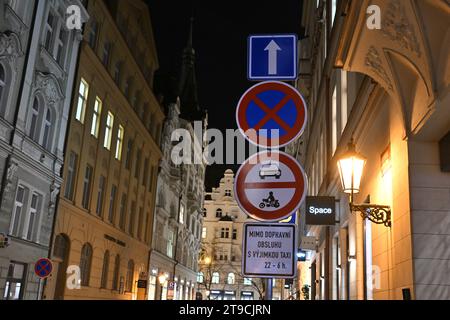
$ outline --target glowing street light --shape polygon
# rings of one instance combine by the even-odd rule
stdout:
[[[350,194],[350,211],[359,211],[363,219],[367,218],[371,221],[377,224],[383,224],[387,227],[391,227],[391,210],[389,206],[369,204],[354,204],[353,202],[355,193],[359,193],[363,172],[366,162],[366,158],[357,152],[352,138],[349,143],[347,152],[340,156],[337,161],[337,165],[342,185],[343,191]]]

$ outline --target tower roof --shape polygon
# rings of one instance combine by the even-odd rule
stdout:
[[[183,51],[182,62],[177,91],[177,95],[180,99],[181,103],[181,118],[192,121],[195,120],[201,120],[203,116],[203,113],[199,105],[197,84],[195,70],[195,51],[193,47],[193,34],[194,20],[191,16],[188,38],[186,46]]]

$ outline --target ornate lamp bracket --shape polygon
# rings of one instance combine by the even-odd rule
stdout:
[[[376,224],[382,224],[387,227],[391,227],[391,211],[390,206],[381,205],[365,204],[354,204],[350,203],[350,210],[353,212],[359,212],[364,220],[366,218],[372,222]]]

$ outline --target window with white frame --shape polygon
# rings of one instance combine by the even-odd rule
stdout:
[[[197,283],[203,283],[204,281],[204,273],[202,272],[198,272],[197,275]]]
[[[41,145],[48,150],[50,150],[52,145],[51,141],[51,137],[53,121],[53,117],[52,112],[50,108],[48,108],[45,115],[45,118],[43,122],[43,134],[42,138]]]
[[[119,125],[117,137],[115,155],[115,159],[121,161],[123,145],[124,133],[124,127],[121,125]]]
[[[114,114],[113,116],[112,112],[108,111],[107,119],[106,124],[104,142],[104,147],[108,150],[110,150],[111,146],[111,142],[113,126],[114,122]]]
[[[166,252],[168,257],[172,258],[173,256],[173,252],[174,238],[174,234],[173,230],[169,229],[168,231],[167,248]]]
[[[51,9],[48,14],[48,15],[45,27],[45,31],[44,46],[47,51],[47,52],[52,53],[53,41],[53,35],[57,26],[57,17]]]
[[[28,195],[29,189],[21,185],[19,185],[16,192],[15,203],[12,216],[9,233],[15,236],[19,236],[19,234],[21,226],[21,221],[23,218],[24,208],[24,204]]]
[[[75,118],[82,123],[84,123],[85,111],[87,103],[88,98],[89,86],[85,79],[81,78],[78,93],[78,101],[76,111]]]
[[[37,97],[35,97],[32,107],[31,112],[30,130],[29,133],[30,138],[37,142],[38,142],[39,138],[39,117],[41,105]]]
[[[91,127],[91,135],[95,137],[96,138],[98,138],[101,117],[102,105],[102,100],[97,96],[95,100]]]
[[[61,24],[58,36],[55,40],[56,44],[55,48],[55,52],[53,56],[60,66],[64,66],[65,58],[65,52],[67,47],[68,33]]]
[[[220,276],[219,272],[213,272],[212,277],[212,281],[211,279],[212,284],[219,284],[220,280]]]
[[[227,282],[230,286],[231,285],[235,284],[235,274],[233,273],[229,273],[227,278]]]
[[[39,220],[40,214],[40,208],[42,196],[35,192],[33,192],[31,196],[30,208],[29,208],[28,212],[26,230],[24,230],[24,234],[26,239],[30,241],[35,241],[36,239]]]

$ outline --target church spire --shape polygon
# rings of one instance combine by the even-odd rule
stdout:
[[[198,102],[196,77],[195,74],[195,51],[193,45],[193,38],[194,18],[190,17],[190,27],[186,46],[183,51],[181,71],[180,73],[177,94],[180,99],[181,105],[181,118],[188,120],[200,120],[202,117],[201,109]]]

